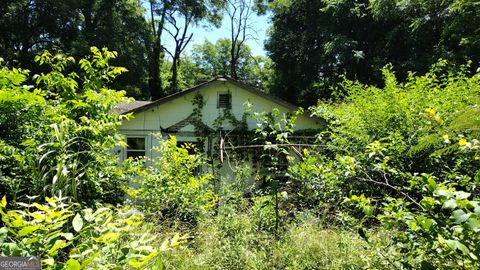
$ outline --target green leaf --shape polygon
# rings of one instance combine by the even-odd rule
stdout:
[[[365,205],[363,208],[363,211],[366,216],[372,216],[373,214],[374,209],[373,206],[369,205]]]
[[[417,229],[417,223],[418,222],[412,221],[409,223],[409,227],[414,231],[418,230]]]
[[[53,258],[48,258],[41,261],[43,262],[43,263],[50,266],[53,266],[55,262]]]
[[[428,219],[428,217],[422,224],[423,229],[428,230],[430,229],[434,222],[432,219]]]
[[[6,197],[7,196],[3,196],[1,200],[0,205],[2,208],[5,208],[7,204]]]
[[[3,227],[1,227],[0,230],[0,245],[1,247],[7,237],[8,233],[8,232],[7,228]]]
[[[434,179],[434,178],[430,176],[431,177],[428,177],[427,181],[428,185],[427,186],[429,191],[432,191],[436,189],[437,188],[437,184]]]
[[[15,227],[22,227],[24,224],[24,220],[20,218],[22,217],[17,217],[20,219],[13,220],[11,223],[12,226]]]
[[[480,216],[480,205],[479,204],[475,204],[474,207],[474,213],[478,216]]]
[[[86,266],[88,266],[94,259],[100,255],[100,253],[98,252],[96,252],[87,259],[83,261],[81,266],[82,268],[86,268]]]
[[[472,216],[468,219],[467,224],[468,228],[473,231],[475,232],[479,232],[480,230],[480,222],[476,217]]]
[[[36,225],[30,225],[32,226],[27,226],[21,229],[18,234],[19,237],[23,237],[28,235],[37,230],[41,228],[40,226]]]
[[[453,197],[453,192],[446,190],[435,190],[434,193],[434,195],[442,197],[447,197],[445,198],[449,199]]]
[[[37,203],[32,204],[38,209],[47,212],[45,211],[49,211],[47,210],[49,209],[44,206]]]
[[[73,238],[74,237],[72,233],[61,233],[62,236],[67,240],[71,241]]]
[[[442,208],[449,209],[453,209],[457,207],[457,205],[456,200],[452,198],[453,199],[450,199],[444,202]]]
[[[454,195],[457,200],[461,200],[466,199],[472,194],[462,191],[456,191],[458,192],[454,192]]]
[[[91,208],[87,208],[82,210],[84,218],[87,222],[91,222],[94,218],[93,214],[93,210]]]
[[[22,252],[22,250],[14,243],[6,243],[2,244],[2,253],[7,256],[20,256]]]
[[[470,217],[471,213],[465,213],[463,210],[459,209],[454,211],[453,212],[451,218],[453,218],[455,222],[455,223],[460,224],[464,222]]]
[[[83,225],[83,220],[81,216],[77,213],[74,218],[72,222],[73,227],[76,232],[78,232],[82,229]]]
[[[55,255],[55,254],[57,250],[65,247],[66,242],[63,240],[57,240],[50,250],[49,249],[48,254],[52,256]]]
[[[28,239],[25,243],[25,245],[29,245],[33,243],[37,243],[39,240],[39,238],[37,237],[32,238]]]
[[[65,267],[68,270],[80,270],[81,268],[81,267],[80,263],[76,260],[72,258],[71,258],[66,262]]]
[[[463,244],[457,240],[445,240],[446,244],[453,250],[455,251],[458,250],[463,251],[461,252],[465,254],[463,255],[469,255],[470,253],[467,247]]]

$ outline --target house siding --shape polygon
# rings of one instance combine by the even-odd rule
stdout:
[[[181,127],[176,137],[178,141],[185,141],[196,142],[195,131],[195,127],[186,121],[181,121],[188,118],[192,113],[194,108],[193,101],[195,97],[198,93],[202,95],[204,104],[202,111],[202,122],[212,128],[213,128],[215,120],[222,114],[223,108],[217,108],[217,93],[231,93],[231,112],[237,120],[241,120],[245,109],[245,102],[249,101],[252,106],[251,113],[256,112],[270,112],[276,107],[281,114],[292,112],[292,109],[282,104],[277,103],[265,97],[252,92],[227,81],[215,81],[210,84],[199,89],[166,101],[146,109],[135,112],[134,118],[128,121],[124,121],[120,129],[121,133],[127,136],[145,136],[148,147],[147,156],[151,158],[155,158],[155,152],[150,151],[152,147],[158,146],[162,137],[167,137],[167,134],[162,134],[161,130],[174,126]],[[300,115],[297,119],[295,130],[312,129],[318,129],[322,128],[322,123],[313,118],[304,115]],[[248,130],[256,130],[256,120],[250,117],[247,120]],[[234,127],[226,121],[222,124],[222,130],[229,130]],[[221,175],[227,175],[231,170],[225,165],[221,170]],[[125,156],[125,150],[121,151],[122,160]],[[204,151],[212,147],[206,144]]]

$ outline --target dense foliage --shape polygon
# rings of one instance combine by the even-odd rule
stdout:
[[[202,44],[194,46],[191,57],[195,67],[199,68],[198,72],[188,72],[201,79],[210,79],[217,75],[229,75],[232,65],[229,53],[231,46],[231,40],[227,39],[220,39],[213,43],[207,40]],[[266,90],[270,87],[268,86],[271,70],[269,59],[259,56],[253,56],[250,47],[244,44],[239,51],[237,60],[236,61],[236,69],[237,79],[245,82],[262,90]]]
[[[133,181],[138,183],[140,187],[131,189],[129,193],[133,199],[141,201],[140,208],[146,213],[148,217],[152,217],[158,220],[172,219],[194,224],[212,208],[216,201],[215,194],[207,187],[213,175],[207,174],[200,174],[195,172],[204,162],[200,156],[189,154],[188,149],[194,148],[193,144],[182,147],[177,147],[177,142],[175,136],[168,140],[162,141],[160,145],[154,149],[155,155],[153,159],[142,160],[150,166],[144,168],[137,164],[128,169],[134,178]]]
[[[118,52],[119,56],[112,62],[116,65],[126,67],[130,72],[125,74],[115,81],[115,88],[126,89],[130,96],[139,97],[144,97],[149,95],[145,92],[147,84],[147,64],[145,43],[149,40],[147,24],[144,18],[144,11],[138,1],[123,0],[117,1],[92,0],[86,1],[45,1],[7,0],[0,3],[0,56],[13,67],[28,69],[35,73],[39,73],[45,69],[34,64],[34,57],[45,50],[65,53],[79,59],[89,54],[91,46],[96,46],[100,48],[107,47]]]
[[[295,104],[306,106],[314,105],[318,98],[335,98],[335,89],[343,77],[382,87],[381,68],[390,63],[394,65],[401,80],[407,78],[409,71],[425,73],[440,57],[456,64],[465,64],[468,60],[472,61],[471,70],[475,70],[480,60],[480,45],[477,26],[480,22],[478,3],[473,0],[424,1],[364,0],[317,0],[313,1],[299,0],[244,0],[240,1],[212,0],[152,0],[148,1],[130,0],[111,1],[107,0],[64,1],[44,0],[21,1],[5,0],[0,5],[0,56],[13,67],[29,69],[38,74],[44,69],[33,64],[33,57],[44,50],[65,53],[80,59],[88,54],[90,46],[106,47],[119,53],[113,63],[127,68],[130,72],[122,75],[113,83],[113,88],[126,90],[128,95],[140,99],[157,99],[173,92],[181,91],[205,79],[226,73],[272,93]],[[244,41],[255,39],[254,13],[270,15],[272,24],[265,45],[268,54],[267,58],[251,55]],[[219,27],[224,16],[227,27],[223,30],[230,38],[197,44],[197,49],[190,46],[197,36],[192,27]]]
[[[393,1],[387,0],[363,1],[349,0],[342,1],[332,0],[318,0],[312,1],[300,0],[298,1],[256,1],[262,4],[269,4],[273,13],[272,19],[273,25],[270,38],[266,44],[275,72],[275,87],[271,88],[276,95],[302,105],[314,105],[316,98],[331,98],[336,85],[341,82],[343,76],[351,80],[358,80],[364,83],[382,86],[382,77],[378,70],[390,62],[395,66],[399,78],[405,79],[409,71],[424,73],[441,57],[457,64],[466,64],[467,60],[473,60],[472,70],[476,69],[480,60],[477,25],[480,19],[478,6],[475,1]]]
[[[184,249],[176,249],[162,254],[164,265],[171,268],[180,269],[384,269],[389,267],[367,247],[364,241],[354,232],[337,228],[331,228],[313,215],[306,213],[297,216],[295,221],[285,224],[278,239],[273,233],[274,223],[273,209],[265,204],[271,197],[256,197],[253,203],[244,198],[230,199],[226,203],[219,207],[216,215],[202,221],[191,233],[195,235],[194,242],[186,245]]]
[[[120,167],[113,150],[117,146],[125,146],[124,139],[116,132],[122,120],[131,117],[113,113],[114,106],[125,99],[124,93],[107,88],[113,79],[126,70],[108,65],[117,53],[91,48],[91,55],[77,62],[71,57],[45,52],[35,58],[45,72],[31,76],[28,70],[9,68],[3,63],[0,69],[0,174],[1,201],[0,256],[39,256],[45,269],[113,269],[122,268],[159,269],[168,268],[193,269],[478,269],[480,265],[480,141],[480,74],[471,72],[472,66],[453,66],[442,59],[423,75],[410,72],[405,80],[399,79],[390,64],[382,69],[383,78],[382,87],[364,85],[357,81],[343,80],[337,91],[343,102],[321,102],[310,109],[314,115],[325,120],[326,128],[316,133],[316,142],[296,147],[294,127],[297,114],[281,114],[276,108],[269,112],[246,112],[257,119],[257,128],[252,141],[262,147],[247,151],[255,156],[244,164],[236,162],[234,184],[212,187],[213,175],[196,169],[206,162],[190,144],[178,148],[176,138],[163,139],[151,159],[128,160]],[[246,187],[249,173],[254,173],[257,180],[251,187]],[[131,205],[114,207],[105,203],[121,203],[123,199]],[[249,167],[253,159],[256,171]],[[176,231],[186,232],[182,238]],[[242,155],[236,148],[235,157]]]
[[[114,113],[113,109],[120,101],[125,101],[124,92],[108,89],[104,85],[126,70],[122,68],[112,67],[107,63],[117,54],[92,48],[92,55],[77,62],[72,58],[61,55],[53,56],[46,51],[35,59],[41,65],[45,65],[49,72],[33,76],[34,86],[24,85],[29,72],[24,70],[1,68],[2,80],[0,80],[0,155],[0,186],[9,196],[9,200],[25,199],[25,196],[41,195],[41,197],[59,195],[68,196],[75,201],[90,204],[96,201],[118,202],[123,193],[121,187],[123,182],[117,159],[110,154],[113,147],[124,143],[116,130],[124,117]],[[78,65],[81,72],[66,72],[69,67]]]
[[[156,238],[153,233],[153,228],[147,223],[143,223],[143,216],[140,212],[127,209],[114,209],[102,207],[96,209],[86,208],[80,209],[78,204],[67,204],[58,198],[45,198],[46,204],[35,203],[31,204],[19,203],[15,208],[19,210],[7,210],[7,199],[3,196],[0,206],[4,227],[0,228],[0,256],[35,256],[41,259],[42,269],[119,269],[142,269],[155,267],[161,268],[161,262],[158,258],[158,254],[181,244],[185,238],[177,235],[170,239],[165,239],[159,247],[153,245]],[[122,214],[121,210],[126,210]]]
[[[220,75],[229,75],[231,65],[231,61],[228,54],[230,49],[231,43],[230,39],[219,39],[213,43],[208,40],[201,44],[194,45],[192,51],[187,55],[183,57],[177,68],[177,90],[184,90],[195,86],[206,81],[211,80]],[[270,88],[272,71],[270,58],[252,55],[251,48],[245,44],[241,48],[237,62],[237,79],[262,91],[267,92]],[[172,61],[165,61],[162,69],[161,76],[168,94],[172,93],[171,85],[168,79],[173,77],[171,70],[172,68]]]
[[[134,208],[122,207],[116,209],[105,203],[117,203],[125,198],[125,191],[131,167],[120,167],[117,158],[113,153],[114,146],[126,145],[116,129],[127,116],[115,114],[112,109],[121,101],[125,101],[124,92],[110,89],[104,86],[125,70],[121,68],[109,66],[109,61],[117,55],[105,49],[101,51],[93,46],[91,56],[76,62],[74,58],[45,52],[35,58],[39,64],[48,66],[49,72],[33,76],[35,87],[24,84],[30,74],[27,70],[0,68],[0,188],[2,197],[0,203],[1,224],[0,233],[0,256],[36,256],[41,259],[42,269],[142,269],[163,266],[158,253],[176,247],[187,238],[177,234],[162,241],[155,236],[153,224],[143,221],[144,214]],[[81,73],[67,72],[72,65],[78,65]],[[184,186],[185,192],[189,190],[189,186]]]
[[[292,167],[291,173],[305,182],[303,193],[307,195],[304,201],[305,205],[341,211],[346,208],[350,214],[358,218],[358,223],[370,229],[372,224],[378,223],[393,232],[388,244],[383,243],[379,252],[391,262],[392,267],[402,268],[443,269],[476,269],[479,265],[478,233],[480,229],[479,194],[477,188],[480,178],[478,130],[478,99],[480,92],[478,75],[466,75],[467,67],[460,68],[460,72],[450,72],[445,62],[439,62],[423,77],[410,74],[407,82],[399,83],[390,67],[384,69],[385,87],[381,89],[349,81],[344,82],[343,86],[348,95],[346,102],[339,104],[321,104],[315,108],[315,113],[329,120],[329,129],[318,135],[325,144],[323,151],[308,153],[302,162]],[[373,245],[364,230],[360,229],[361,235]],[[357,212],[348,206],[356,206],[363,214]],[[395,254],[402,254],[402,259],[398,259]]]

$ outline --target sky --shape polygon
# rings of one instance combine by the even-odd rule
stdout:
[[[194,44],[202,44],[206,39],[213,43],[220,38],[230,38],[230,28],[228,16],[224,16],[221,27],[217,29],[211,26],[208,29],[201,26],[191,27],[189,32],[194,34],[192,40],[186,49],[187,53],[192,49]],[[259,16],[252,14],[251,23],[255,31],[250,31],[251,39],[246,41],[247,45],[251,48],[252,54],[256,56],[266,56],[266,53],[264,49],[264,43],[267,37],[267,30],[269,26],[269,20],[267,15]],[[163,39],[167,48],[173,48],[174,40],[165,31],[162,38]]]

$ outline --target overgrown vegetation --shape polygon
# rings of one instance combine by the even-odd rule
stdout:
[[[0,206],[0,212],[4,226],[0,230],[0,247],[2,256],[35,256],[40,258],[42,262],[42,269],[118,269],[119,267],[136,269],[153,267],[153,260],[160,251],[164,251],[179,244],[182,240],[177,236],[169,240],[165,240],[161,246],[154,246],[155,241],[159,241],[154,235],[152,227],[143,223],[143,215],[138,212],[121,212],[129,209],[116,209],[101,207],[96,209],[88,208],[80,209],[79,204],[67,204],[60,199],[46,197],[46,204],[31,203],[33,204],[17,203],[17,210],[6,210],[7,204],[5,195]]]
[[[125,116],[114,114],[113,109],[119,102],[128,100],[124,97],[124,92],[111,90],[105,86],[126,69],[108,66],[108,62],[117,56],[112,52],[92,48],[92,55],[77,62],[72,58],[61,55],[52,55],[46,52],[36,57],[38,64],[46,67],[48,72],[30,77],[27,70],[1,68],[0,93],[0,171],[1,187],[13,202],[24,198],[28,195],[38,195],[42,198],[62,195],[70,197],[74,201],[84,204],[91,204],[97,201],[114,203],[119,202],[124,193],[121,187],[125,182],[116,160],[110,153],[114,146],[123,144],[123,140],[117,132],[117,128]],[[80,73],[67,71],[77,66],[81,69]]]
[[[209,182],[213,179],[211,174],[199,175],[195,173],[197,168],[201,166],[204,160],[199,155],[189,155],[187,148],[193,148],[193,145],[189,145],[179,148],[175,137],[172,137],[168,140],[164,140],[159,147],[154,149],[156,157],[151,160],[144,160],[151,165],[146,167],[134,165],[129,169],[132,176],[136,178],[132,181],[138,183],[138,188],[131,188],[129,193],[133,199],[139,201],[139,206],[149,218],[153,218],[159,221],[167,219],[176,220],[195,225],[201,217],[204,217],[207,212],[211,210],[216,203],[217,199],[211,188],[208,188]]]
[[[327,187],[325,192],[312,192],[317,196],[316,202],[332,205],[334,209],[346,209],[357,218],[360,232],[367,242],[376,245],[364,230],[378,224],[397,233],[392,234],[390,245],[382,247],[384,255],[387,259],[392,251],[402,254],[402,260],[391,260],[392,267],[400,268],[445,269],[476,269],[479,265],[478,233],[480,229],[478,206],[479,198],[477,186],[480,179],[478,129],[478,114],[470,114],[478,109],[478,99],[480,91],[478,74],[467,75],[467,67],[462,67],[459,72],[450,72],[446,62],[442,61],[433,66],[430,72],[422,76],[411,74],[406,82],[398,83],[390,66],[384,69],[385,85],[383,89],[367,87],[355,82],[345,82],[342,87],[347,93],[346,101],[341,104],[319,104],[315,113],[329,119],[330,129],[319,135],[327,146],[323,154],[309,154],[306,164],[298,164],[294,171],[301,176],[311,168],[318,176],[314,184]],[[349,205],[355,205],[364,215],[351,209]]]
[[[410,74],[405,82],[399,82],[391,66],[383,68],[385,87],[366,86],[354,81],[344,81],[336,92],[344,97],[342,103],[322,102],[312,108],[313,114],[326,120],[327,128],[316,135],[316,146],[299,150],[291,143],[296,115],[280,115],[278,111],[252,114],[258,119],[255,143],[265,146],[255,151],[260,169],[255,171],[258,181],[246,194],[244,180],[253,170],[239,163],[238,182],[214,188],[210,172],[197,173],[196,168],[206,162],[201,155],[189,153],[189,145],[178,148],[175,138],[163,140],[152,159],[128,160],[122,167],[113,153],[114,146],[125,146],[116,130],[125,116],[114,114],[112,110],[117,103],[125,100],[123,93],[110,90],[107,85],[124,69],[108,66],[115,53],[92,48],[92,55],[78,62],[69,57],[44,53],[35,59],[49,71],[29,77],[29,71],[0,67],[0,172],[1,202],[0,256],[40,256],[44,269],[162,269],[166,268],[191,269],[478,269],[480,265],[480,204],[478,186],[480,181],[479,102],[480,92],[479,75],[469,73],[469,66],[451,68],[447,62],[441,60],[425,75]],[[77,73],[69,71],[76,66],[82,71]]]

